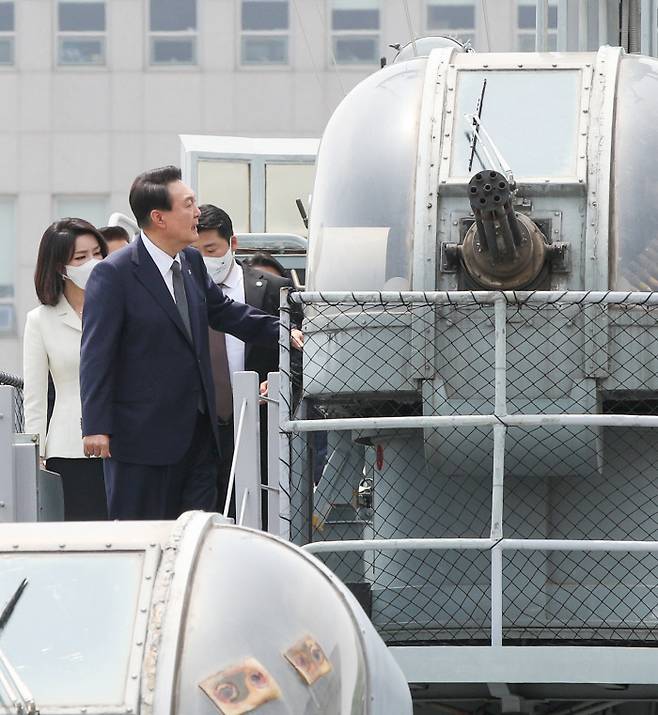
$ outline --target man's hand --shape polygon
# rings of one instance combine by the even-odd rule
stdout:
[[[86,457],[97,457],[106,458],[111,457],[110,448],[110,440],[109,435],[89,435],[83,438],[83,452]]]
[[[292,347],[299,350],[303,350],[304,340],[304,336],[301,330],[296,329],[292,329],[290,343]]]

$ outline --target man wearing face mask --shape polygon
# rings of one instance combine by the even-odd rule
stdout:
[[[237,302],[248,304],[278,318],[281,288],[292,286],[289,280],[258,269],[254,269],[240,263],[235,258],[237,241],[229,215],[223,209],[207,204],[201,206],[198,227],[199,239],[192,245],[200,251],[210,277],[222,290],[226,296]],[[223,511],[233,453],[233,431],[232,374],[246,370],[258,372],[261,383],[267,379],[267,374],[278,370],[279,357],[277,345],[261,346],[243,342],[232,336],[209,329],[209,336],[212,374],[215,385],[216,407],[221,451],[218,474],[218,510]],[[261,428],[261,443],[265,442],[266,432]],[[264,454],[263,444],[260,453]]]

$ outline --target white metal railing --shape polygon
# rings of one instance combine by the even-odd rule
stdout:
[[[280,428],[285,433],[331,430],[362,430],[367,429],[388,430],[409,428],[491,426],[493,430],[493,454],[491,539],[502,539],[502,514],[506,435],[508,427],[571,426],[603,426],[658,427],[658,416],[640,415],[564,414],[507,414],[507,305],[541,304],[658,306],[658,293],[573,291],[496,292],[490,291],[462,291],[457,292],[314,292],[290,294],[291,301],[307,305],[326,303],[384,306],[388,304],[408,305],[417,303],[453,306],[472,304],[494,305],[494,413],[486,415],[449,415],[293,420],[289,410],[282,418]],[[282,338],[280,342],[283,360],[287,365],[282,369],[281,394],[290,396],[289,329],[289,314],[282,310]]]
[[[280,464],[279,451],[279,373],[269,373],[268,378],[268,397],[262,397],[259,393],[259,380],[256,372],[240,372],[233,375],[234,433],[234,448],[223,514],[228,517],[232,498],[235,494],[237,524],[259,529],[262,527],[261,510],[261,492],[267,493],[267,532],[289,538],[289,514],[288,491],[279,481]],[[267,451],[268,458],[267,483],[261,483],[260,405],[264,401],[267,405]]]
[[[546,552],[550,551],[563,552],[644,553],[658,553],[658,542],[601,540],[529,539],[432,538],[412,539],[407,539],[323,541],[307,544],[301,547],[310,553],[317,554],[356,552],[384,552],[474,550],[490,552],[491,575],[491,619],[490,626],[492,646],[503,646],[503,556],[505,552],[524,551]]]
[[[364,292],[300,293],[291,295],[289,300],[305,305],[330,304],[371,308],[375,311],[388,305],[433,304],[439,306],[494,305],[494,409],[492,414],[435,416],[363,417],[336,419],[291,419],[289,336],[290,323],[288,310],[282,310],[281,347],[281,381],[280,424],[283,454],[293,433],[339,430],[387,430],[436,427],[489,426],[493,432],[492,490],[490,538],[469,538],[375,539],[313,542],[302,547],[312,553],[467,550],[489,551],[491,555],[491,645],[501,645],[503,634],[503,553],[510,551],[623,552],[658,553],[658,542],[629,540],[509,539],[503,537],[503,496],[506,440],[508,427],[575,426],[658,427],[658,416],[619,414],[509,414],[507,396],[507,338],[508,306],[565,304],[576,305],[658,306],[658,293],[620,292],[436,292],[430,293]],[[287,464],[281,462],[282,479],[289,479]]]

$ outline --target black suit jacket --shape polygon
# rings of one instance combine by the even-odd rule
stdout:
[[[278,342],[279,322],[270,315],[227,298],[208,276],[201,254],[190,246],[181,252],[182,274],[189,307],[192,337],[190,341],[174,301],[156,265],[139,238],[126,249],[113,253],[94,269],[87,284],[84,307],[80,371],[83,435],[109,434],[112,457],[120,461],[149,465],[174,464],[182,458],[192,439],[199,401],[203,400],[212,415],[215,403],[208,344],[208,326],[236,336],[245,342],[274,347]],[[217,440],[215,420],[210,420]]]
[[[292,286],[290,279],[280,277],[270,273],[242,265],[244,279],[245,303],[278,318],[280,302],[280,289]],[[259,345],[248,342],[245,346],[245,370],[257,372],[261,381],[266,380],[268,372],[276,372],[279,368],[279,350],[278,345]]]

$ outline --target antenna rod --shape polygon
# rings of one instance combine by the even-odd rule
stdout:
[[[405,11],[408,26],[411,39],[411,43],[413,48],[414,56],[417,57],[418,55],[415,33],[414,32],[410,13],[408,4],[408,0],[403,0],[403,3]]]

